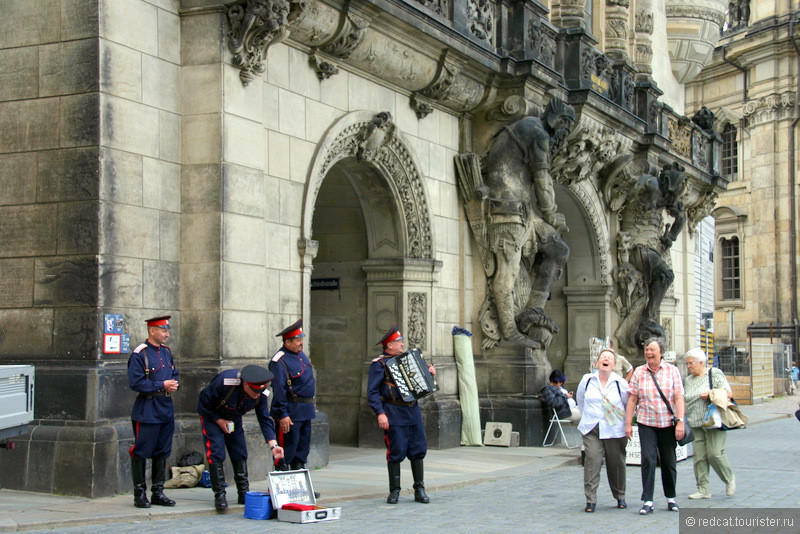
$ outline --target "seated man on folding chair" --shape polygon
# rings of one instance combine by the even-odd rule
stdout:
[[[541,391],[542,399],[544,406],[554,409],[561,420],[567,420],[573,422],[580,422],[581,414],[573,397],[573,393],[566,390],[563,385],[566,380],[565,374],[560,369],[554,369],[549,376],[549,384],[544,387]]]

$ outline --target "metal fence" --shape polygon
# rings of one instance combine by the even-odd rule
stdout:
[[[734,343],[729,345],[716,347],[714,359],[714,366],[720,368],[727,376],[751,376],[751,362],[750,358],[749,347],[747,343]]]

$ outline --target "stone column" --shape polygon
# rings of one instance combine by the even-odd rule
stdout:
[[[458,446],[460,442],[460,426],[453,421],[460,416],[460,409],[457,399],[455,365],[453,357],[444,358],[431,352],[435,345],[435,327],[433,289],[442,266],[441,261],[405,258],[366,260],[361,268],[367,273],[367,327],[366,354],[370,355],[364,366],[364,382],[366,383],[369,364],[380,352],[381,348],[374,345],[396,321],[404,337],[406,350],[413,348],[421,349],[426,360],[437,367],[436,378],[440,388],[438,392],[420,402],[423,413],[429,446],[433,448],[444,448]],[[376,430],[375,416],[366,403],[366,386],[364,392],[359,428],[359,445],[382,446],[382,434]]]
[[[566,331],[569,333],[567,358],[564,363],[564,371],[568,378],[568,383],[574,386],[585,373],[589,372],[590,358],[589,342],[591,337],[605,338],[611,336],[610,325],[610,299],[614,287],[607,285],[592,285],[590,286],[564,286],[563,291],[567,299],[568,322]]]
[[[618,60],[627,61],[629,54],[628,50],[629,32],[629,10],[630,0],[607,0],[606,4],[605,45],[605,53],[614,60]]]
[[[652,76],[653,40],[654,21],[653,4],[652,0],[637,0],[636,4],[635,23],[635,47],[634,62],[640,73],[639,78],[643,81],[649,80]]]
[[[508,345],[504,342],[485,354],[475,356],[475,368],[481,407],[481,420],[483,424],[487,422],[511,422],[512,430],[520,433],[520,446],[541,446],[546,429],[544,425],[549,416],[543,412],[539,395],[553,369],[544,351]]]

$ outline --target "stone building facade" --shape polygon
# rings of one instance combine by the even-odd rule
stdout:
[[[793,345],[796,360],[798,336],[797,171],[796,153],[798,112],[798,70],[800,54],[797,23],[798,12],[786,4],[779,6],[757,0],[732,2],[726,27],[709,63],[686,88],[686,109],[689,114],[705,106],[715,114],[715,128],[723,137],[722,175],[730,182],[726,191],[720,194],[713,214],[716,225],[715,248],[715,342],[718,349],[733,343],[744,343],[752,336]]]
[[[543,414],[537,395],[550,368],[563,367],[574,384],[588,368],[589,338],[634,334],[647,298],[646,274],[626,266],[631,250],[674,229],[674,237],[659,256],[674,277],[660,296],[655,323],[678,353],[695,344],[694,230],[726,183],[719,177],[720,143],[712,128],[684,117],[684,86],[712,50],[725,5],[711,0],[701,9],[646,0],[519,2],[495,1],[181,0],[11,0],[3,4],[0,33],[0,362],[36,364],[36,424],[14,452],[18,460],[0,472],[0,483],[8,487],[96,497],[129,490],[130,407],[134,397],[126,383],[126,354],[109,352],[103,342],[105,314],[120,314],[132,347],[146,336],[144,318],[172,314],[172,346],[181,375],[174,452],[202,449],[196,410],[197,393],[218,370],[262,362],[278,348],[277,331],[303,316],[309,352],[317,372],[319,414],[312,465],[325,465],[328,444],[379,445],[381,436],[364,400],[367,369],[382,333],[398,321],[409,346],[419,347],[437,367],[440,390],[422,403],[430,447],[458,446],[461,421],[451,331],[456,324],[473,331],[482,421],[511,421],[527,446],[541,443]],[[467,210],[471,195],[455,162],[470,153],[478,163],[504,127],[523,117],[541,118],[550,101],[568,103],[574,117],[567,137],[557,142],[547,164],[555,202],[569,231],[560,234],[571,252],[543,307],[559,331],[538,348],[511,343],[501,337],[489,344],[482,313],[488,275]],[[250,472],[263,474],[270,465],[252,421]],[[631,214],[632,193],[649,191],[661,199],[646,213]],[[682,46],[689,27],[697,27],[694,46]],[[634,215],[645,217],[644,232],[633,231]]]

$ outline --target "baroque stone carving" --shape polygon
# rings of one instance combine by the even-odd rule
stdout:
[[[418,119],[423,119],[435,110],[429,103],[422,101],[415,93],[410,96],[410,105],[417,115]]]
[[[347,157],[356,157],[363,161],[372,163],[383,170],[394,183],[403,209],[408,245],[405,255],[410,258],[433,259],[430,213],[424,191],[423,180],[411,154],[395,133],[395,127],[390,112],[380,112],[369,121],[355,123],[346,128],[331,142],[317,173],[320,178],[324,176],[335,162]]]
[[[595,48],[587,47],[582,54],[581,63],[582,75],[584,79],[590,79],[593,75],[607,79],[611,76],[612,61],[601,52]]]
[[[780,94],[775,93],[761,98],[757,100],[750,100],[745,103],[742,110],[744,115],[748,120],[751,125],[758,124],[786,117],[793,108],[796,97],[795,93],[790,91]]]
[[[658,322],[659,307],[674,279],[674,274],[668,263],[668,251],[682,229],[686,219],[685,208],[681,200],[686,182],[685,170],[679,164],[666,165],[660,173],[645,162],[624,166],[620,165],[605,177],[604,189],[609,208],[619,214],[620,228],[617,238],[617,267],[614,272],[617,289],[616,305],[622,320],[616,332],[621,348],[634,352],[650,336],[664,337],[664,329]],[[664,222],[663,215],[664,211],[674,219],[672,224]],[[642,172],[644,164],[648,168]]]
[[[420,92],[427,97],[437,100],[445,100],[449,95],[451,91],[456,77],[461,69],[462,63],[452,58],[452,54],[449,50],[445,50],[441,55],[437,67],[437,71],[435,76],[431,83]]]
[[[636,13],[635,22],[635,31],[638,33],[652,34],[654,29],[653,14],[645,11],[641,10]]]
[[[586,28],[586,23],[584,19],[585,0],[560,0],[560,2],[552,4],[554,8],[559,8],[556,10],[554,9],[554,14],[552,21],[554,25],[571,28],[579,27]],[[556,11],[559,15],[555,15]]]
[[[554,66],[556,47],[555,40],[555,36],[546,30],[541,18],[535,17],[529,22],[528,33],[529,45],[535,58],[548,67],[553,68]]]
[[[686,207],[687,227],[690,235],[694,235],[699,222],[711,214],[715,207],[718,194],[713,191],[708,191],[699,196],[694,204]]]
[[[361,17],[349,12],[342,15],[343,19],[339,30],[333,38],[322,46],[322,50],[336,57],[344,59],[348,58],[353,51],[363,43],[366,29],[369,25],[369,21],[365,18]]]
[[[568,186],[594,176],[617,156],[625,153],[631,148],[632,141],[617,132],[612,128],[586,116],[581,116],[579,121],[559,150],[553,157],[551,173],[554,181]]]
[[[422,292],[410,292],[408,296],[408,308],[409,318],[407,335],[410,348],[424,348],[426,337],[426,323],[427,295]]]
[[[668,120],[668,137],[672,142],[673,147],[677,153],[686,158],[690,159],[692,155],[692,145],[691,141],[692,133],[691,128],[674,118],[670,117]]]
[[[441,16],[448,16],[450,9],[450,4],[449,0],[416,0],[416,2],[436,13]]]
[[[241,68],[240,78],[245,87],[254,79],[256,75],[264,72],[265,68],[264,63],[270,46],[283,40],[288,34],[287,26],[289,22],[290,4],[289,0],[248,0],[229,5],[227,12],[228,20],[231,27],[228,45],[233,54],[233,61],[235,65]]]
[[[467,0],[468,20],[467,26],[470,32],[477,38],[491,45],[494,45],[494,15],[493,11],[494,5],[490,0]]]
[[[635,16],[634,24],[635,32],[635,47],[634,62],[640,73],[646,76],[652,75],[652,62],[653,52],[652,47],[653,39],[654,21],[653,6],[651,0],[639,0],[636,5],[637,10]]]
[[[309,62],[320,80],[325,80],[336,74],[338,74],[339,70],[333,63],[323,60],[315,50],[313,50],[309,55]]]
[[[629,0],[607,0],[606,15],[606,45],[605,50],[607,54],[616,58],[628,58],[629,18]]]
[[[570,251],[559,235],[566,229],[563,215],[557,212],[549,162],[552,155],[568,135],[575,118],[574,109],[555,97],[548,104],[541,118],[526,116],[506,125],[496,134],[484,160],[475,153],[461,154],[456,157],[458,179],[467,217],[476,239],[487,278],[486,295],[479,317],[484,336],[482,347],[489,350],[502,341],[529,348],[547,348],[559,329],[543,309],[553,285],[561,275]],[[534,200],[541,214],[541,218],[532,211]]]

